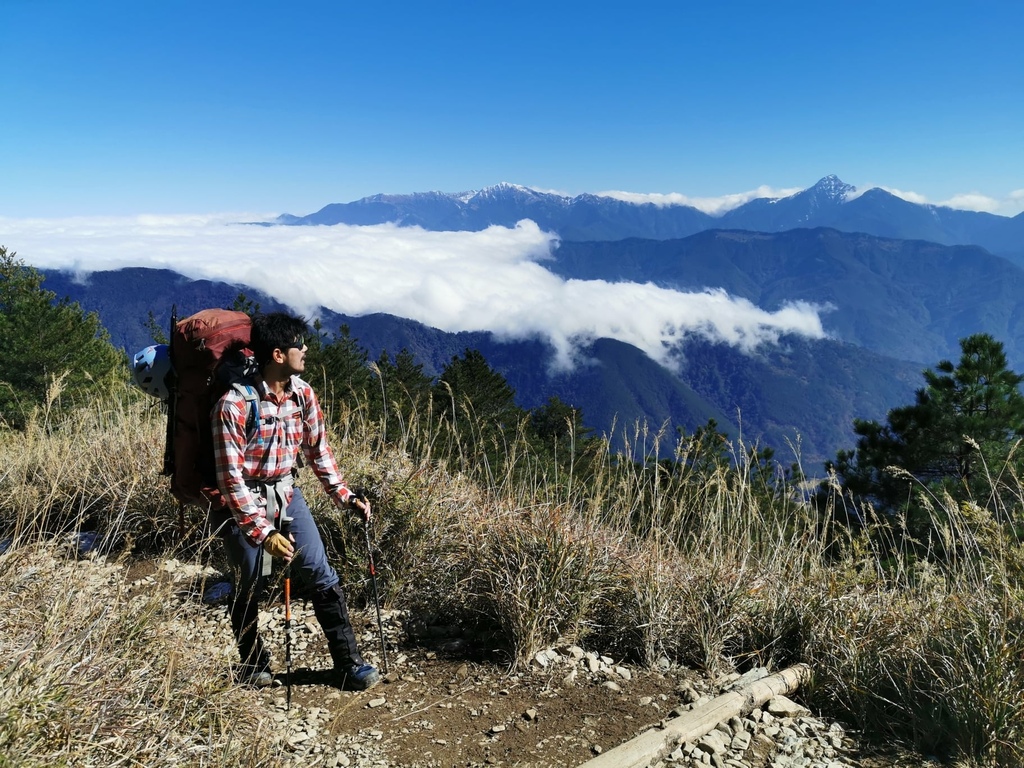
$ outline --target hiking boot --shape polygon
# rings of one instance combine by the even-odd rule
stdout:
[[[340,586],[336,585],[314,594],[312,600],[314,611],[327,639],[328,650],[333,662],[335,683],[346,690],[364,690],[373,686],[380,680],[379,674],[374,667],[366,663],[359,652],[348,612],[344,593]]]
[[[343,689],[357,691],[367,690],[379,683],[381,678],[377,669],[369,664],[364,663],[358,665],[354,664],[344,667],[336,667],[334,673],[337,681]]]

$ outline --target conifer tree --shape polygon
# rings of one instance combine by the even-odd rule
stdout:
[[[84,312],[78,304],[65,299],[58,300],[56,294],[43,288],[44,275],[28,266],[5,247],[0,245],[0,418],[9,426],[22,427],[34,408],[44,405],[54,382],[63,378],[61,389],[62,403],[76,402],[110,385],[127,372],[125,358],[111,343],[96,314]]]
[[[932,370],[923,371],[926,386],[916,392],[915,403],[890,410],[886,423],[858,420],[853,425],[858,438],[855,450],[840,451],[835,461],[828,464],[848,491],[885,512],[910,512],[911,527],[919,532],[924,523],[922,511],[916,507],[913,481],[950,493],[957,501],[969,498],[981,504],[991,501],[991,488],[982,463],[997,474],[1011,455],[1014,443],[1024,437],[1024,397],[1019,390],[1024,378],[1008,368],[1003,345],[988,334],[976,334],[960,340],[961,356],[957,364],[945,359]],[[913,479],[890,469],[894,467],[905,470]]]
[[[326,405],[342,404],[355,408],[365,404],[376,383],[368,364],[368,354],[351,335],[350,327],[346,324],[341,325],[336,336],[332,340],[323,332],[319,323],[314,323],[314,336],[307,340],[307,375],[313,380],[322,379],[319,395]]]

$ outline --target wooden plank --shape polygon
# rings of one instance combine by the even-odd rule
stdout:
[[[707,703],[664,723],[664,727],[656,727],[580,765],[579,768],[645,768],[665,753],[670,752],[678,745],[685,742],[694,742],[731,717],[745,715],[777,695],[789,695],[810,677],[810,668],[805,664],[798,664],[780,672],[719,696]]]

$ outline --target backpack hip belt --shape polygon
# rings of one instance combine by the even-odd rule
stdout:
[[[283,527],[281,520],[285,514],[294,484],[294,476],[289,472],[285,476],[271,480],[252,478],[248,478],[244,481],[249,489],[262,495],[266,501],[266,512],[267,518],[280,531]],[[271,574],[272,558],[264,549],[262,556],[262,575],[267,576]]]

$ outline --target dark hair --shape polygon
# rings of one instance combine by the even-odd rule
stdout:
[[[305,318],[282,312],[258,314],[253,318],[250,344],[258,366],[261,368],[271,360],[274,349],[284,350],[298,342],[309,330]]]

